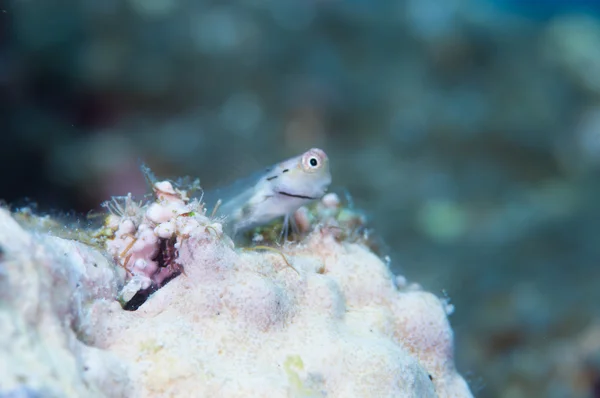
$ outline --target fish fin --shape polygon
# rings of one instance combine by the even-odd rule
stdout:
[[[288,238],[289,220],[289,216],[287,213],[284,217],[283,224],[282,222],[282,227],[279,239],[280,243],[285,244]],[[283,243],[282,241],[283,238]]]

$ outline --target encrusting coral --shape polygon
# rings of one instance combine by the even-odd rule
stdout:
[[[0,210],[0,244],[5,251],[0,270],[2,327],[0,370],[0,393],[24,388],[53,393],[48,396],[227,397],[472,397],[467,384],[454,368],[452,331],[447,320],[448,305],[442,300],[392,275],[387,265],[365,245],[364,231],[356,226],[361,217],[342,208],[335,195],[328,195],[310,209],[303,208],[295,215],[304,236],[268,251],[239,249],[223,232],[222,224],[208,216],[200,200],[187,198],[186,192],[164,181],[154,183],[155,199],[144,205],[127,197],[116,200],[100,234],[114,265],[97,250],[81,243],[23,230],[6,210]],[[268,228],[253,232],[252,240],[269,244]],[[19,348],[9,347],[9,340],[21,342]],[[19,357],[18,350],[28,351],[28,356]],[[49,328],[40,333],[41,324]]]

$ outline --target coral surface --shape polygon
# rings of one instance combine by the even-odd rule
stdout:
[[[392,274],[388,266],[362,242],[340,232],[340,223],[329,210],[340,204],[329,196],[319,206],[329,211],[300,241],[273,247],[238,248],[222,231],[221,224],[207,216],[201,202],[189,199],[168,181],[154,184],[155,199],[148,204],[136,203],[129,196],[117,201],[103,231],[107,253],[84,244],[23,229],[6,210],[0,210],[0,244],[3,250],[0,266],[0,393],[17,392],[62,397],[100,396],[171,397],[472,397],[466,382],[454,369],[452,332],[446,316],[452,308],[446,302]],[[143,297],[135,306],[129,305],[140,293]]]

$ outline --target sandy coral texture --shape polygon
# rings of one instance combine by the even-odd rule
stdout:
[[[454,368],[452,331],[447,320],[448,305],[432,294],[405,284],[402,277],[393,277],[387,265],[361,244],[340,241],[332,228],[318,227],[302,241],[280,247],[282,253],[236,249],[215,221],[208,218],[198,202],[188,200],[167,183],[160,186],[155,202],[143,206],[130,200],[107,221],[114,234],[107,242],[107,252],[80,243],[22,229],[8,211],[0,210],[0,243],[2,250],[0,273],[0,395],[55,397],[472,397],[468,385]],[[159,288],[136,311],[125,311],[117,298],[133,285],[138,289]],[[157,259],[163,240],[171,238],[178,255],[176,268]],[[163,286],[165,272],[177,276]]]

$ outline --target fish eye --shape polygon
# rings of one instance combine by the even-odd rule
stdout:
[[[327,155],[323,151],[319,149],[313,148],[305,153],[302,157],[301,162],[301,166],[304,171],[309,173],[316,172],[320,170],[327,165]]]

